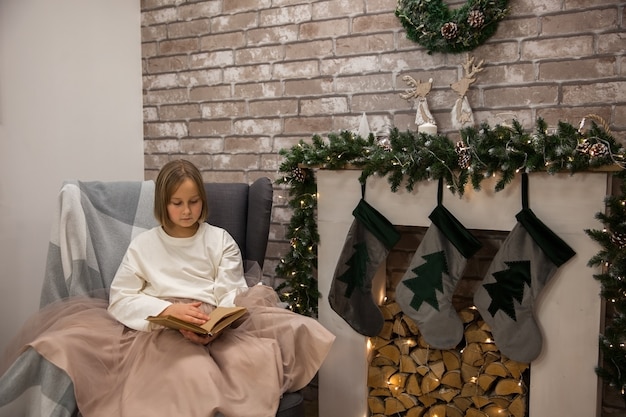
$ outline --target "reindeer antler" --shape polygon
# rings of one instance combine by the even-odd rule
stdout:
[[[458,81],[452,84],[451,83],[451,88],[456,92],[462,97],[466,95],[470,85],[476,81],[475,75],[484,70],[483,66],[484,60],[481,60],[476,66],[474,63],[475,58],[468,55],[466,62],[462,66],[466,74]]]
[[[474,56],[470,57],[468,55],[466,63],[462,65],[466,73],[465,77],[463,78],[471,78],[476,74],[483,71],[484,67],[483,69],[484,60],[482,60],[476,65],[474,65],[474,60],[475,60]]]
[[[401,93],[400,97],[406,100],[413,98],[425,97],[431,91],[433,79],[431,78],[428,83],[422,83],[421,80],[415,80],[412,76],[406,75],[401,78],[412,88],[405,90],[405,93]]]

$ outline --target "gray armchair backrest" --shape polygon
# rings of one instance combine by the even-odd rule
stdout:
[[[153,213],[154,181],[88,182],[70,180],[65,182],[59,194],[54,216],[41,295],[41,306],[74,295],[91,295],[102,289],[107,290],[132,238],[139,233],[157,225]],[[208,194],[209,222],[228,230],[240,247],[243,259],[254,261],[263,266],[268,239],[273,194],[272,183],[268,178],[261,178],[251,185],[234,183],[209,183],[205,185]]]
[[[273,187],[269,178],[264,177],[258,179],[250,185],[243,183],[205,183],[205,188],[207,195],[207,203],[209,214],[207,221],[211,224],[224,228],[231,234],[239,246],[244,260],[256,261],[262,268],[264,262],[268,241],[273,199]]]

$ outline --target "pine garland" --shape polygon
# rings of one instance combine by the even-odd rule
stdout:
[[[607,310],[609,315],[604,332],[599,339],[603,360],[602,365],[596,368],[596,373],[613,387],[621,393],[623,399],[626,405],[626,255],[626,180],[625,170],[615,175],[622,180],[620,189],[621,195],[609,196],[605,201],[607,208],[607,213],[597,213],[596,218],[604,224],[604,230],[588,229],[584,231],[603,248],[588,262],[589,266],[602,268],[602,272],[593,276],[601,285],[601,296],[607,300]]]
[[[458,9],[452,10],[441,0],[399,0],[395,13],[405,29],[407,38],[425,47],[430,52],[442,52],[457,53],[474,49],[483,43],[495,33],[498,24],[507,14],[507,0],[469,0]]]

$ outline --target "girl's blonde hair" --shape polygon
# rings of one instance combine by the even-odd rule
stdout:
[[[202,211],[198,222],[203,222],[207,219],[208,213],[206,194],[202,177],[200,172],[196,166],[187,160],[181,159],[168,162],[164,165],[158,174],[155,185],[154,210],[154,215],[157,221],[163,226],[168,227],[174,226],[168,215],[167,208],[172,196],[185,179],[189,178],[195,183],[202,202]]]

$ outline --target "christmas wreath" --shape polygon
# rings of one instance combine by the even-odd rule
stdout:
[[[484,42],[495,33],[499,21],[503,19],[507,12],[507,0],[469,0],[459,8],[452,10],[441,0],[399,0],[395,13],[401,22],[406,31],[407,38],[418,43],[428,49],[429,53],[436,52],[444,52],[457,53],[472,50]]]

